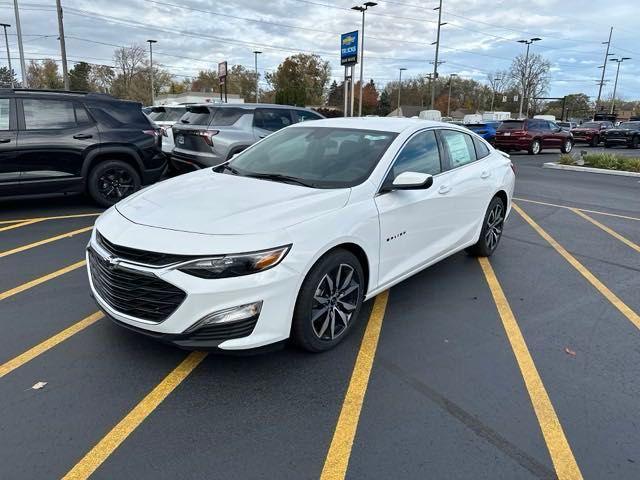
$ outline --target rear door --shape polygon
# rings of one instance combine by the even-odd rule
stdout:
[[[81,181],[81,170],[86,153],[101,142],[96,124],[79,101],[67,99],[33,98],[17,99],[19,112],[18,119],[19,128],[18,135],[18,158],[21,168],[21,177],[22,187],[37,190],[40,186],[58,184],[62,188]]]
[[[285,108],[257,108],[254,113],[254,118],[253,127],[255,139],[259,140],[269,135],[269,134],[291,125],[293,121],[292,111]]]
[[[20,172],[19,164],[17,160],[17,128],[15,100],[10,98],[0,98],[0,195],[7,195],[15,193],[18,191]]]

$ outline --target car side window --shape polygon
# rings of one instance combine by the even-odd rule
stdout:
[[[436,175],[442,171],[438,143],[435,134],[433,130],[418,132],[406,143],[396,159],[392,169],[392,178],[396,177],[400,174],[406,172],[415,172]]]
[[[443,145],[447,152],[451,167],[452,168],[456,168],[473,162],[477,160],[474,144],[471,136],[464,133],[452,130],[441,130],[441,134]]]
[[[276,131],[292,124],[290,111],[286,109],[256,109],[254,115],[254,126],[265,130]]]
[[[486,144],[479,139],[474,137],[473,140],[475,146],[476,154],[477,158],[480,159],[484,158],[490,154],[490,151]]]
[[[557,123],[551,122],[547,122],[547,123],[549,127],[552,131],[560,129],[559,125]]]
[[[0,99],[0,131],[6,131],[10,129],[10,123],[11,103],[10,99]]]
[[[538,121],[537,123],[539,124],[536,129],[539,130],[548,131],[552,130],[552,128],[549,121]]]
[[[25,125],[27,130],[48,129],[61,129],[76,127],[76,121],[73,103],[69,101],[59,100],[37,99],[23,99],[22,103],[23,105]]]
[[[74,104],[76,121],[78,125],[88,125],[93,123],[86,110],[81,104]]]
[[[295,110],[293,111],[294,115],[294,119],[297,123],[306,121],[323,119],[320,115],[319,115],[309,111],[303,110]]]

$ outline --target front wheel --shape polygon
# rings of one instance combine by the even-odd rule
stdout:
[[[344,339],[358,319],[364,297],[365,286],[363,269],[357,257],[347,250],[337,249],[327,254],[318,261],[307,275],[299,292],[292,321],[292,338],[297,345],[310,352],[321,352],[332,348]]]
[[[640,137],[636,136],[634,136],[631,141],[631,142],[628,146],[628,148],[637,149],[640,143]]]
[[[571,139],[566,139],[563,144],[561,148],[561,152],[564,154],[567,154],[571,152],[573,145],[573,143]]]
[[[598,135],[595,135],[592,139],[590,143],[591,148],[592,147],[596,147],[599,145],[600,141],[600,139]]]
[[[531,155],[535,155],[539,154],[541,149],[541,145],[540,140],[536,139],[534,140],[533,140],[527,152]]]
[[[498,245],[502,235],[506,211],[506,207],[503,201],[500,197],[494,197],[489,205],[484,218],[483,224],[478,242],[466,249],[467,253],[476,256],[488,257],[492,255]]]
[[[103,207],[109,207],[140,189],[141,183],[140,177],[136,170],[130,165],[120,160],[110,160],[99,163],[90,172],[87,179],[87,191],[94,201]]]

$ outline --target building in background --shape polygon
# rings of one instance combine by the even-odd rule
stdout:
[[[161,94],[157,95],[155,105],[180,104],[218,103],[221,102],[219,93],[215,92],[185,92],[177,94]],[[237,94],[227,94],[228,102],[238,104],[244,103],[244,99]]]

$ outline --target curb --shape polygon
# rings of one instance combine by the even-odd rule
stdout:
[[[609,170],[597,168],[589,167],[585,167],[569,165],[563,165],[556,162],[546,162],[543,164],[543,168],[546,168],[562,170],[578,171],[582,172],[602,174],[622,176],[633,177],[640,178],[640,172],[634,172],[614,170]]]

